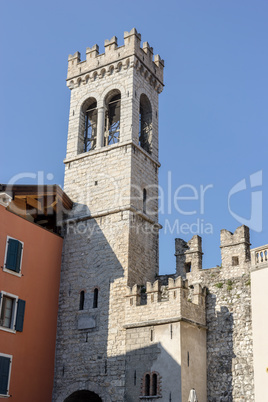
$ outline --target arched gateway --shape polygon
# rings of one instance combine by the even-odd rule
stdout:
[[[73,393],[68,397],[63,401],[65,402],[102,402],[102,400],[98,395],[93,392],[86,390],[80,390],[82,391],[77,391]]]

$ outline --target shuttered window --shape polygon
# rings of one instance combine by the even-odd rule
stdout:
[[[0,355],[0,395],[8,395],[9,380],[10,372],[11,358],[7,356]]]
[[[7,243],[7,248],[5,264],[5,268],[13,271],[17,273],[19,273],[21,269],[21,262],[22,250],[23,246],[22,242],[12,238],[8,238]]]
[[[19,299],[15,296],[8,294],[4,293],[0,293],[0,327],[6,328],[17,331],[22,332],[23,330],[25,307],[26,301]]]
[[[15,330],[21,332],[23,331],[24,316],[25,310],[25,302],[26,301],[19,299],[17,305],[17,313],[16,317]]]

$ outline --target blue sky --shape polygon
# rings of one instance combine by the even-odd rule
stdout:
[[[101,53],[104,49],[104,40],[116,35],[119,45],[123,45],[123,33],[134,27],[142,34],[142,41],[148,41],[165,61],[165,88],[160,97],[159,123],[160,127],[160,184],[164,190],[165,198],[164,211],[158,217],[164,227],[160,237],[160,264],[162,273],[173,272],[175,268],[174,251],[174,237],[181,237],[188,241],[195,232],[203,236],[204,268],[220,265],[219,235],[222,227],[232,231],[241,224],[241,217],[249,220],[253,213],[259,225],[262,214],[262,231],[251,231],[251,241],[253,247],[268,243],[267,219],[268,215],[267,203],[268,151],[267,143],[268,67],[267,43],[268,25],[268,1],[231,0],[123,1],[69,1],[45,2],[12,0],[0,2],[0,69],[2,81],[0,95],[0,125],[1,139],[0,182],[7,183],[15,175],[27,172],[35,175],[40,170],[53,175],[53,179],[45,182],[63,184],[64,166],[62,162],[65,156],[69,106],[69,90],[65,85],[68,55],[78,50],[84,60],[86,47],[99,43]],[[195,200],[178,200],[180,212],[172,200],[172,209],[168,212],[168,177],[172,183],[171,193],[173,198],[178,187],[180,196],[195,196]],[[228,195],[233,186],[244,179],[247,188],[233,195],[230,200],[231,214],[228,208]],[[250,175],[262,171],[262,184],[250,189]],[[257,193],[251,214],[251,191],[262,191],[263,211]],[[200,202],[201,193],[200,186],[210,186],[204,196],[204,210]],[[34,179],[26,178],[18,182],[33,183]],[[209,234],[204,232],[210,226]]]

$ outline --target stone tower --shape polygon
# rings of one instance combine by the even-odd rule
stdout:
[[[81,62],[79,52],[69,56],[67,82],[71,93],[64,190],[75,204],[72,213],[65,222],[65,234],[59,304],[55,378],[53,402],[61,402],[77,391],[87,390],[92,400],[113,401],[123,401],[125,389],[125,301],[127,286],[132,287],[136,283],[153,282],[158,272],[158,96],[163,88],[163,60],[157,55],[153,56],[153,48],[146,42],[140,47],[141,36],[135,29],[124,33],[124,46],[118,47],[116,37],[105,41],[105,53],[99,54],[97,45],[86,49],[86,60]]]

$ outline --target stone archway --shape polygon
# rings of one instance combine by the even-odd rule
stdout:
[[[96,393],[86,390],[79,390],[81,391],[76,391],[69,396],[63,401],[65,402],[102,402],[102,400]]]

